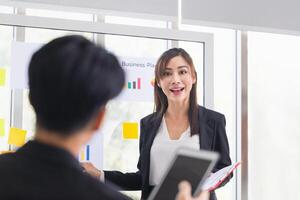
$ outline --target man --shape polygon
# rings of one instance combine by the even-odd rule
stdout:
[[[124,84],[124,73],[115,56],[84,38],[80,36],[66,36],[52,41],[44,46],[33,55],[29,67],[29,98],[36,115],[36,131],[34,140],[27,143],[15,153],[0,155],[0,199],[21,199],[40,200],[47,199],[51,200],[60,199],[128,199],[126,197],[83,172],[82,168],[77,160],[77,156],[82,146],[87,143],[101,124],[104,114],[107,101],[119,94]]]
[[[99,199],[112,200],[116,199],[121,200],[128,198],[84,172],[77,158],[80,148],[89,141],[102,122],[105,111],[105,106],[108,101],[119,94],[124,85],[124,72],[120,66],[116,57],[102,48],[95,45],[81,36],[66,36],[54,40],[44,46],[33,55],[28,69],[29,81],[29,99],[36,115],[36,131],[34,140],[28,142],[14,153],[1,155],[0,160],[0,199],[11,200],[28,199],[32,200],[81,199],[88,200]],[[180,188],[178,200],[186,200],[190,198],[189,184]]]

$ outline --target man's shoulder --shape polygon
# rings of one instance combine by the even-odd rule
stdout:
[[[16,153],[3,153],[5,154],[0,154],[0,167],[3,166],[11,165],[13,162],[16,162]]]
[[[79,187],[81,188],[77,191],[83,194],[81,195],[86,197],[84,198],[87,199],[104,199],[113,200],[117,199],[124,200],[130,199],[129,198],[119,192],[112,186],[107,185],[96,179],[87,174],[84,174],[80,176],[80,182]]]
[[[33,160],[28,157],[24,157],[16,153],[0,154],[0,186],[7,188],[6,194],[0,194],[0,199],[2,199],[3,195],[11,195],[21,189],[15,187],[15,182],[19,181],[23,188],[27,188],[26,191],[22,190],[19,194],[25,197],[31,197],[33,193],[32,187],[38,188],[38,190],[34,191],[35,195],[44,198],[45,192],[51,191],[48,197],[67,199],[88,199],[93,200],[99,199],[116,200],[118,199],[123,200],[128,198],[112,188],[104,184],[98,180],[85,173],[82,172],[77,169],[51,163],[41,160],[37,160],[37,162],[32,163]],[[35,174],[31,172],[35,170]],[[46,180],[47,184],[43,184]],[[29,166],[33,168],[28,169]],[[19,167],[24,166],[26,167]]]

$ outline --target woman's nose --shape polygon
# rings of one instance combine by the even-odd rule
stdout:
[[[172,76],[172,84],[180,83],[180,76],[176,73],[175,72]]]

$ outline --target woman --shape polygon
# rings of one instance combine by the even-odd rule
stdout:
[[[140,123],[140,155],[138,163],[138,171],[134,173],[124,173],[117,171],[104,171],[105,179],[117,185],[125,190],[142,190],[142,199],[146,199],[149,195],[154,186],[160,182],[168,164],[172,158],[175,150],[180,147],[187,147],[199,150],[201,149],[219,152],[220,156],[220,160],[214,168],[213,172],[231,164],[231,160],[229,156],[229,147],[225,129],[225,117],[221,114],[205,108],[197,104],[197,96],[196,91],[197,81],[197,77],[194,65],[192,59],[186,51],[180,48],[172,48],[163,53],[157,62],[155,69],[155,83],[154,87],[155,105],[155,112],[143,118]],[[100,175],[90,166],[85,166],[87,170],[95,175]],[[211,192],[210,199],[216,199],[215,193]]]

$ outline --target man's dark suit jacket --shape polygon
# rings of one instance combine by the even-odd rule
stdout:
[[[115,184],[121,188],[125,190],[142,190],[142,199],[146,199],[149,195],[151,191],[151,186],[149,186],[149,176],[150,156],[150,152],[152,144],[162,120],[162,116],[161,116],[156,113],[152,113],[154,114],[149,115],[142,119],[140,124],[141,128],[140,133],[140,155],[137,167],[138,167],[138,171],[134,173],[124,173],[117,171],[105,171],[105,179]],[[226,166],[231,165],[231,160],[229,154],[229,147],[225,127],[225,119],[224,115],[214,111],[205,108],[200,105],[198,109],[199,127],[200,149],[218,152],[220,154],[220,158],[213,171],[214,172]],[[210,200],[216,199],[216,195],[213,191],[210,196]],[[222,185],[226,184],[231,177],[229,177]]]
[[[111,200],[129,199],[126,197],[83,172],[79,162],[67,151],[40,143],[36,141],[29,141],[15,153],[11,153],[0,155],[0,199],[3,200],[61,200]]]

